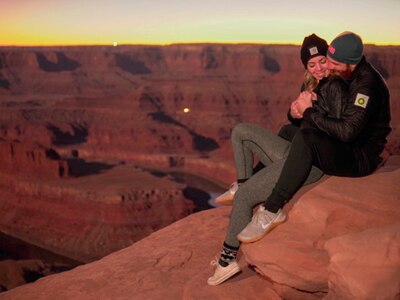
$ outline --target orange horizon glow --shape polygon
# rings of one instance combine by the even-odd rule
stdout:
[[[357,33],[362,37],[365,44],[372,44],[380,46],[400,46],[400,19],[397,14],[400,9],[400,1],[396,0],[337,0],[333,2],[310,0],[306,3],[293,0],[282,1],[262,0],[250,0],[245,2],[237,0],[198,1],[162,0],[154,0],[147,3],[124,0],[117,1],[107,0],[17,0],[0,0],[0,46],[16,46],[25,47],[48,46],[107,46],[116,43],[120,46],[125,45],[215,44],[257,44],[300,45],[305,36],[314,33],[330,41],[340,32],[349,30]]]
[[[112,47],[135,46],[161,46],[184,45],[205,45],[209,44],[218,45],[282,45],[282,46],[286,45],[301,46],[301,43],[285,42],[245,42],[235,41],[231,42],[211,41],[200,41],[192,42],[185,42],[153,43],[138,42],[136,43],[120,43],[119,41],[117,45],[113,45],[114,42],[106,43],[65,43],[51,43],[47,42],[39,43],[24,43],[4,44],[0,44],[0,47],[62,47],[91,47],[89,46],[98,47]],[[363,41],[364,45],[378,46],[387,47],[396,47],[400,46],[400,42],[394,43],[385,43],[367,42]]]
[[[226,43],[222,42],[182,42],[178,43],[159,44],[153,43],[140,43],[120,44],[116,47],[131,46],[135,46],[166,47],[176,45],[272,45],[283,46],[288,45],[299,46],[302,44],[286,43],[256,43],[239,42],[235,43],[227,42]],[[0,48],[25,48],[56,47],[111,47],[114,45],[100,44],[46,44],[15,44],[11,45],[5,44],[4,45],[0,44]],[[367,43],[363,44],[367,46],[392,47],[399,47],[400,44],[387,44]]]

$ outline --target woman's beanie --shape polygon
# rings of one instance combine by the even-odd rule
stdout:
[[[312,58],[313,57],[323,55],[321,56],[326,56],[328,45],[326,41],[313,33],[313,34],[304,38],[303,43],[301,49],[301,59],[303,64],[306,69],[308,60]]]
[[[357,64],[361,61],[363,54],[363,44],[361,38],[357,34],[347,31],[340,34],[334,38],[329,47],[327,55],[331,58],[341,63],[350,64]]]

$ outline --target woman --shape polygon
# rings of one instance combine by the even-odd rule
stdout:
[[[234,195],[233,208],[227,233],[215,271],[214,275],[208,279],[208,285],[218,285],[241,271],[235,259],[241,242],[252,242],[251,237],[255,235],[246,233],[253,215],[253,208],[264,201],[266,196],[271,195],[284,166],[291,147],[291,142],[300,128],[309,128],[313,127],[302,120],[302,112],[299,105],[312,93],[314,100],[318,95],[318,100],[313,103],[314,109],[327,117],[334,118],[339,118],[342,110],[342,96],[346,89],[345,83],[340,80],[333,80],[329,81],[325,79],[329,74],[327,67],[326,54],[328,46],[326,41],[313,34],[304,39],[301,49],[301,59],[306,69],[305,81],[303,87],[303,91],[298,98],[291,105],[288,117],[292,124],[283,127],[278,136],[256,125],[246,123],[237,125],[232,132],[232,140],[234,156],[238,179],[236,183],[223,196],[216,199],[217,203]],[[312,167],[304,184],[315,182],[322,176],[322,172],[317,167]],[[283,211],[279,210],[271,216],[275,219],[269,224],[270,230],[276,225],[285,221],[286,217]],[[253,158],[255,154],[264,167],[253,169]]]

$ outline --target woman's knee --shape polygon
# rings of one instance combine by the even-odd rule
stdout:
[[[242,140],[244,136],[247,136],[248,132],[252,130],[251,129],[252,125],[249,123],[239,123],[233,128],[231,136],[233,140]]]

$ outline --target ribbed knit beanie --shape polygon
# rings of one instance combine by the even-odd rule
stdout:
[[[352,32],[347,31],[340,34],[334,38],[330,45],[328,49],[327,55],[333,59],[339,62],[347,64],[357,64],[361,61],[363,54],[363,44],[361,38],[356,34]]]
[[[301,49],[301,60],[305,68],[307,68],[307,64],[308,60],[312,58],[312,57],[319,56],[319,55],[326,56],[328,45],[326,41],[313,33],[313,34],[310,35],[304,38],[303,43]]]

